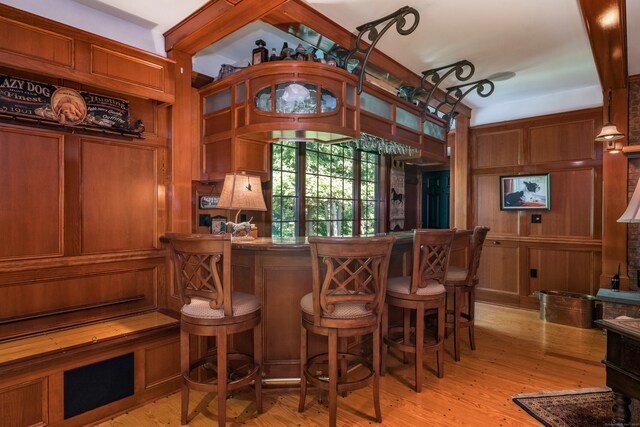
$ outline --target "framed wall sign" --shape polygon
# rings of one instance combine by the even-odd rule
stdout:
[[[202,209],[216,209],[217,207],[220,196],[216,196],[210,195],[208,196],[200,196],[199,201],[199,208]]]
[[[538,175],[526,175],[504,176],[500,176],[500,210],[550,210],[550,197],[549,174],[540,174]]]

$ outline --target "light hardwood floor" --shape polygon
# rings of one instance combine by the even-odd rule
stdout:
[[[544,322],[538,319],[538,312],[479,303],[476,306],[476,351],[470,351],[466,334],[464,335],[460,362],[454,362],[452,336],[446,342],[445,377],[439,380],[435,374],[435,355],[428,354],[424,360],[423,392],[417,395],[411,388],[413,364],[403,365],[398,358],[390,354],[387,374],[380,382],[383,426],[540,426],[537,422],[511,401],[512,396],[519,393],[605,386],[605,370],[600,362],[605,353],[606,337],[597,329],[581,329]],[[325,426],[328,422],[327,397],[313,388],[308,394],[304,413],[297,413],[298,390],[265,390],[264,395],[264,413],[256,417],[252,388],[233,396],[227,406],[227,426]],[[134,427],[179,425],[180,403],[179,392],[100,424],[101,427],[114,426],[129,426]],[[371,389],[365,388],[338,399],[338,426],[375,426]],[[190,404],[190,427],[210,426],[215,423],[217,411],[214,394],[192,392]]]

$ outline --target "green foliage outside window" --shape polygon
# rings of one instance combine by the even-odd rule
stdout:
[[[376,233],[376,191],[378,155],[369,153],[362,153],[358,156],[353,148],[345,144],[328,144],[309,142],[299,146],[294,142],[280,142],[272,144],[272,204],[273,208],[272,221],[272,236],[292,237],[300,234],[300,215],[297,209],[301,202],[296,189],[301,188],[300,193],[304,193],[305,218],[304,235],[342,236]],[[354,230],[356,216],[354,210],[359,199],[361,202],[361,221],[359,230]],[[361,175],[360,188],[356,188],[356,161],[360,156]],[[304,180],[299,181],[296,171],[304,167]]]

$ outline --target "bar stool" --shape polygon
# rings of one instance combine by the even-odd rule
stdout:
[[[380,237],[349,237],[345,238],[321,237],[309,237],[313,278],[312,291],[301,299],[301,380],[299,412],[304,412],[307,382],[329,392],[329,426],[336,426],[337,396],[373,384],[373,392],[376,421],[382,422],[379,393],[380,341],[380,322],[384,301],[390,255],[395,236]],[[338,339],[373,334],[372,362],[362,356],[348,353],[344,340],[339,345]],[[308,332],[324,336],[328,338],[328,352],[308,358]],[[368,370],[364,376],[349,380],[346,373],[349,363],[360,363]],[[326,365],[328,359],[328,371],[319,374],[317,365]]]
[[[386,359],[389,346],[401,350],[405,359],[407,353],[415,353],[415,391],[422,392],[422,358],[424,350],[436,350],[438,377],[442,378],[444,374],[444,343],[446,300],[446,293],[443,285],[448,267],[450,250],[455,230],[418,229],[414,231],[412,275],[388,279],[386,301],[382,321],[382,375],[386,374]],[[427,345],[424,339],[424,318],[425,310],[437,309],[437,335],[435,344]],[[403,326],[388,328],[389,306],[403,308]],[[411,315],[415,311],[415,326],[413,343],[411,339]]]
[[[262,413],[261,374],[260,360],[262,356],[261,307],[259,300],[253,295],[233,291],[231,281],[231,244],[230,235],[206,235],[169,233],[160,240],[169,243],[173,261],[175,283],[184,304],[181,310],[180,335],[182,382],[181,424],[187,424],[189,393],[190,389],[207,392],[217,391],[219,426],[226,426],[226,404],[227,392],[254,382],[255,386],[257,412]],[[227,339],[231,335],[253,329],[253,356],[235,352],[229,352]],[[192,335],[200,337],[216,337],[216,352],[210,351],[202,357],[190,363],[190,339]]]
[[[453,308],[447,311],[446,322],[445,323],[447,330],[452,329],[454,337],[454,355],[455,361],[460,361],[460,333],[462,328],[468,328],[470,345],[471,349],[475,350],[474,318],[475,288],[478,282],[478,271],[483,244],[487,234],[490,229],[487,227],[475,226],[469,245],[469,253],[467,267],[465,268],[454,266],[450,266],[447,272],[445,284],[447,299],[453,301],[447,305]],[[466,304],[467,312],[463,312],[462,309]]]

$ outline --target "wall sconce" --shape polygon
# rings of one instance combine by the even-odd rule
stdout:
[[[605,149],[609,151],[616,150],[616,146],[614,141],[624,138],[624,134],[617,130],[616,125],[611,122],[611,90],[608,90],[607,115],[607,121],[604,125],[600,133],[596,136],[595,141],[605,142]]]

